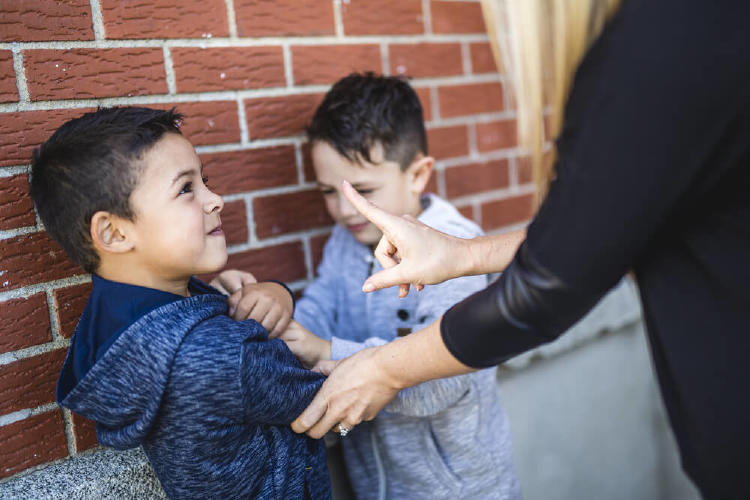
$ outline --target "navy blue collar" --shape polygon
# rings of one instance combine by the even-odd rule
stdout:
[[[138,319],[152,310],[167,304],[185,298],[179,295],[155,289],[108,280],[96,275],[92,275],[92,291],[78,324],[75,335],[72,340],[71,365],[76,383],[82,379],[97,360],[101,358],[122,332]],[[195,278],[191,278],[188,284],[188,290],[192,296],[209,293],[220,294],[217,290]]]

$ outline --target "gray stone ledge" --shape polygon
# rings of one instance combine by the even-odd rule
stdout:
[[[68,459],[0,484],[0,499],[5,500],[47,499],[51,500],[128,499],[167,499],[145,455],[140,448],[131,450],[121,451],[103,448]]]

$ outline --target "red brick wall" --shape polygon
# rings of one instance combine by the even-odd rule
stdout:
[[[529,172],[517,158],[515,132],[502,77],[496,74],[477,1],[409,0],[202,0],[122,2],[118,0],[6,1],[0,3],[0,295],[0,480],[97,445],[91,424],[54,405],[54,386],[69,340],[89,290],[89,278],[44,234],[27,194],[30,154],[63,121],[100,106],[137,104],[166,108],[174,106],[187,115],[184,132],[197,147],[213,186],[226,197],[225,222],[231,254],[229,265],[251,270],[259,277],[287,280],[297,291],[310,281],[331,223],[313,184],[302,128],[331,82],[355,69],[411,76],[425,108],[431,152],[439,159],[431,189],[446,197],[490,232],[518,225],[529,217],[532,199]]]

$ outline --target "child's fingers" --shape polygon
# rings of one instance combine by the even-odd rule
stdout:
[[[286,331],[290,323],[291,316],[285,312],[286,311],[281,310],[279,320],[277,321],[272,333],[270,334],[271,338],[277,338]]]
[[[246,280],[254,280],[254,277],[249,273],[237,270],[228,270],[219,274],[212,282],[218,281],[218,282],[225,292],[229,295],[241,289]]]
[[[279,330],[277,327],[278,323],[281,318],[282,314],[280,308],[271,308],[261,322],[262,326],[269,332],[269,337],[274,338],[278,336],[283,330]]]
[[[211,286],[223,294],[228,296],[231,295],[223,286],[221,282],[218,277],[212,280],[209,284]]]
[[[313,366],[312,371],[322,374],[326,376],[330,375],[339,362],[339,360],[320,360]]]
[[[261,296],[251,292],[242,296],[236,306],[234,317],[239,320],[250,319],[254,319],[259,322],[268,310],[261,303]]]

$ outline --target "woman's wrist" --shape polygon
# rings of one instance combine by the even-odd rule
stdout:
[[[400,390],[437,378],[452,376],[471,372],[475,370],[465,365],[456,359],[445,346],[440,331],[441,318],[423,329],[376,348],[373,359],[382,384],[395,390]]]

